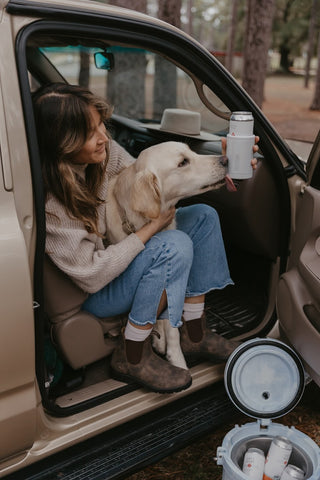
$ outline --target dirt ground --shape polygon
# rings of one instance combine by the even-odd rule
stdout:
[[[265,101],[262,109],[270,121],[284,138],[313,142],[320,128],[320,111],[309,111],[314,93],[314,81],[310,82],[309,88],[305,90],[303,77],[297,76],[273,76],[266,79],[265,88]],[[239,413],[239,418],[231,423],[220,428],[184,449],[158,463],[143,470],[127,478],[129,480],[222,480],[222,467],[216,465],[214,459],[217,447],[221,445],[225,435],[234,427],[235,423],[242,425],[253,420]],[[320,446],[320,390],[311,384],[307,389],[298,406],[292,411],[280,419],[274,420],[289,427],[293,426],[307,435]]]
[[[313,142],[320,128],[320,111],[312,111],[309,109],[314,95],[315,86],[314,79],[311,79],[310,84],[308,89],[304,88],[304,78],[301,76],[285,76],[280,75],[267,78],[265,84],[265,101],[262,108],[263,112],[284,138]]]

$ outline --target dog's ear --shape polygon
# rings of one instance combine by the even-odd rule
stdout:
[[[148,170],[144,170],[144,171],[137,173],[134,182],[132,192],[132,209],[147,218],[156,218],[159,216],[161,207],[161,189],[159,180],[155,174]]]

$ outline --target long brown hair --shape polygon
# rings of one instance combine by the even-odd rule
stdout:
[[[98,198],[98,192],[104,176],[107,162],[87,165],[85,172],[85,180],[78,175],[72,167],[72,157],[80,151],[87,139],[90,129],[90,107],[94,107],[100,114],[102,121],[106,121],[112,113],[112,109],[105,100],[95,95],[81,86],[58,83],[43,86],[33,94],[34,110],[42,167],[44,184],[46,195],[50,192],[60,200],[66,208],[70,216],[82,220],[88,232],[100,235],[98,231],[98,220],[97,207],[105,200]]]

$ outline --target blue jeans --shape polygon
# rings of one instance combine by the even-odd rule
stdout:
[[[129,312],[129,318],[132,323],[138,325],[155,324],[157,317],[157,311],[162,293],[166,290],[167,300],[167,309],[164,315],[169,319],[172,326],[177,327],[181,325],[181,319],[185,297],[192,297],[204,294],[214,289],[222,289],[229,284],[233,283],[230,276],[217,212],[209,206],[200,204],[179,208],[176,213],[177,230],[168,230],[157,233],[147,242],[143,251],[139,253],[124,272],[99,291],[90,295],[83,305],[83,309],[101,318]]]

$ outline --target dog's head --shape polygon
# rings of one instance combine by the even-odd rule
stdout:
[[[222,187],[226,183],[226,175],[227,157],[218,155],[200,155],[195,153],[185,144],[178,142],[164,142],[144,150],[137,159],[134,166],[135,174],[131,195],[133,209],[148,218],[156,218],[161,211],[175,204],[181,199]]]

